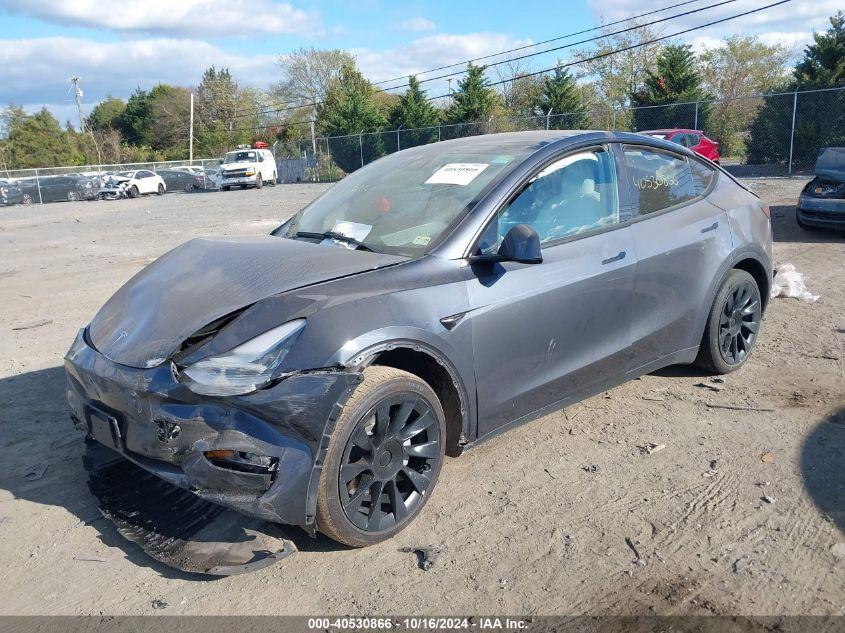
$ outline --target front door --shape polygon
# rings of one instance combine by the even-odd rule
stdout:
[[[474,265],[474,275],[467,283],[472,325],[479,419],[478,433],[481,437],[505,424],[568,397],[583,393],[609,377],[624,373],[630,340],[629,321],[636,259],[632,246],[630,230],[620,212],[615,162],[612,153],[602,148],[586,149],[557,159],[529,178],[519,193],[499,211],[477,245],[479,254],[494,253],[508,229],[517,224],[531,224],[539,234],[543,248],[542,264],[503,263]]]

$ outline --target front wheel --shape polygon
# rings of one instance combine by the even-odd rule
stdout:
[[[221,186],[221,190],[224,191],[230,191],[230,186],[226,185],[225,186]]]
[[[744,364],[756,342],[762,315],[762,301],[758,285],[752,275],[745,271],[734,269],[728,273],[719,290],[710,311],[696,362],[701,367],[716,374],[725,374],[734,371]]]
[[[32,198],[30,194],[23,194],[21,203],[24,205],[28,205],[32,204]]]
[[[138,186],[132,185],[128,191],[128,194],[129,198],[136,198],[140,195],[137,187]]]
[[[415,375],[391,367],[373,366],[364,370],[364,378],[346,404],[332,433],[318,488],[316,521],[318,529],[329,537],[349,546],[362,547],[386,540],[405,528],[421,511],[435,486],[445,455],[445,418],[441,404],[431,387]]]
[[[81,199],[81,195],[76,191],[69,191],[67,194],[67,200],[70,201],[80,201]]]
[[[263,178],[261,174],[258,174],[256,177],[255,184],[255,188],[258,189],[262,188],[263,184]]]
[[[278,184],[278,178],[277,173],[274,172],[272,179],[268,183],[272,186],[274,186]]]
[[[160,196],[164,195],[165,191],[165,188],[163,184],[159,184],[156,192],[158,196]]]

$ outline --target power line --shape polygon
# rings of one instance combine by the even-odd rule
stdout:
[[[536,56],[614,36],[644,27],[650,26],[735,2],[738,0],[723,0],[719,2],[676,14],[645,23],[631,26],[627,28],[556,47],[489,64],[488,67]],[[636,19],[647,15],[664,11],[702,0],[688,0],[683,2],[660,9],[582,31],[554,38],[539,43],[500,52],[447,66],[428,70],[417,74],[423,74],[479,60],[512,52],[588,32]],[[280,108],[267,108],[234,115],[238,118],[285,112],[305,107],[320,106],[322,102],[307,103],[295,105],[290,101]],[[467,71],[461,70],[434,77],[422,79],[418,83],[425,83],[462,74]],[[409,86],[409,83],[384,88],[385,92]],[[380,81],[374,85],[390,82],[395,80]]]
[[[611,22],[595,26],[590,28],[530,44],[525,45],[459,62],[454,63],[419,72],[414,74],[418,76],[458,66],[464,66],[470,63],[476,62],[506,54],[540,46],[567,38],[585,34],[591,32],[666,11],[672,9],[703,1],[701,0],[686,0],[686,1],[667,6],[660,9],[650,11]],[[375,82],[374,85],[378,85],[406,79],[406,75],[386,80]]]
[[[551,48],[545,50],[527,54],[492,63],[486,66],[487,68],[560,50],[565,49],[632,31],[643,27],[650,26],[674,19],[732,3],[738,0],[722,0],[721,2],[691,10],[656,20],[640,25],[634,25],[621,30]],[[419,84],[437,80],[442,79],[466,72],[467,71],[456,71],[451,73],[429,78],[419,80]],[[384,90],[392,90],[398,88],[406,87],[410,84],[403,84],[387,88]]]
[[[565,68],[617,54],[645,46],[725,22],[791,2],[793,0],[781,0],[776,2],[731,16],[693,27],[668,35],[655,38],[629,46],[564,64],[559,64],[553,67],[533,72],[520,74],[519,78],[541,75],[555,70],[559,68]],[[513,81],[514,77],[504,80],[488,83],[487,86],[495,86]],[[429,101],[440,99],[451,95],[445,94],[435,97],[428,97]]]
[[[529,73],[522,73],[519,78],[541,75],[555,70],[559,68],[566,68],[607,57],[632,50],[692,32],[739,18],[791,2],[793,0],[779,0],[779,1],[740,13],[666,35],[618,49],[608,51],[586,58]],[[487,86],[494,86],[503,84],[513,81],[514,77],[499,81],[488,83]],[[428,102],[451,96],[448,93],[433,97],[427,97]],[[254,130],[265,129],[277,126],[270,125],[251,128]],[[278,110],[274,112],[280,112],[285,110]]]

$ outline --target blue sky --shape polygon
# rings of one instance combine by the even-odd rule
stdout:
[[[68,77],[81,76],[86,112],[109,93],[125,98],[138,86],[146,89],[159,82],[195,85],[207,65],[228,66],[240,82],[265,89],[282,77],[276,59],[301,46],[348,49],[355,55],[362,70],[371,80],[378,81],[532,43],[674,4],[680,0],[634,3],[629,0],[519,1],[435,0],[399,3],[379,0],[338,1],[216,0],[0,0],[0,104],[15,102],[32,111],[46,105],[62,120],[76,119]],[[814,30],[823,30],[842,0],[792,0],[786,5],[688,35],[684,40],[699,49],[718,45],[721,38],[734,33],[757,34],[766,42],[780,42],[794,48],[797,55]],[[665,34],[768,4],[774,0],[736,0],[730,4],[663,24]],[[530,62],[533,70],[552,66],[562,52],[539,56]],[[712,4],[718,0],[700,0],[656,17]],[[429,83],[431,91],[443,88]]]

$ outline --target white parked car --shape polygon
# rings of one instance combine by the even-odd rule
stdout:
[[[272,153],[266,149],[258,149],[247,148],[231,151],[226,154],[221,167],[221,177],[220,186],[222,190],[227,191],[233,186],[239,186],[243,187],[252,186],[259,188],[265,183],[275,185],[277,181],[277,169],[275,159]]]
[[[157,173],[147,170],[132,171],[120,172],[115,180],[119,181],[122,184],[127,196],[133,198],[146,194],[152,194],[163,195],[166,190],[166,185],[163,179]]]

